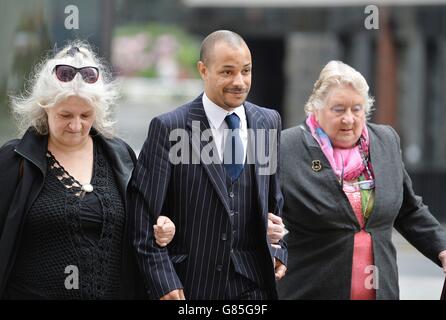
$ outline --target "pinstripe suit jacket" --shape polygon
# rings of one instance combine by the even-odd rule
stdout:
[[[177,288],[184,288],[186,299],[220,299],[224,298],[227,273],[221,272],[221,264],[230,264],[230,248],[221,236],[230,230],[228,195],[223,167],[219,164],[172,164],[169,160],[169,150],[177,141],[169,141],[169,134],[175,129],[185,129],[191,139],[193,123],[199,123],[201,132],[210,128],[202,103],[201,95],[194,101],[153,119],[146,139],[133,174],[132,182],[134,199],[135,227],[135,244],[139,263],[144,275],[149,293],[153,298],[158,298]],[[287,255],[285,243],[281,243],[282,249],[275,249],[270,246],[266,234],[268,211],[280,215],[283,201],[277,174],[269,175],[259,175],[259,165],[256,160],[255,167],[258,197],[259,217],[262,227],[260,231],[265,242],[261,244],[262,250],[268,256],[264,279],[268,279],[264,286],[272,292],[271,298],[278,297],[275,286],[274,271],[271,255],[286,263]],[[259,107],[245,101],[245,108],[249,129],[277,129],[277,151],[280,141],[281,122],[279,115],[276,111]],[[161,248],[155,243],[153,233],[153,224],[161,213],[170,217],[176,225],[176,234],[171,244],[166,248]],[[198,154],[208,142],[197,143],[193,140],[188,140],[191,153]],[[249,255],[238,251],[234,264],[241,259],[249,259]]]

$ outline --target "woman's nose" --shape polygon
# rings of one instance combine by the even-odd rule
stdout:
[[[348,110],[344,115],[342,121],[344,122],[342,123],[349,124],[353,124],[354,120],[354,117],[350,110]]]
[[[76,118],[72,120],[69,125],[71,130],[75,132],[80,132],[81,130],[82,125],[81,124],[81,120],[78,118]]]

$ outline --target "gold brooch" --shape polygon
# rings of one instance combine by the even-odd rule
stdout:
[[[322,165],[320,160],[313,160],[312,163],[312,169],[313,171],[318,172],[322,169]]]

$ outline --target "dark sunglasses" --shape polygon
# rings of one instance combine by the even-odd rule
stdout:
[[[68,82],[73,80],[77,73],[80,73],[84,81],[91,84],[96,82],[99,77],[99,72],[98,68],[90,66],[79,68],[74,67],[69,65],[56,65],[53,71],[56,75],[57,79],[63,82]]]

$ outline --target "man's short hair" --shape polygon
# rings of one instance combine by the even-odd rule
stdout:
[[[238,48],[246,44],[242,37],[236,33],[232,31],[226,30],[218,30],[208,35],[203,41],[201,45],[200,52],[200,60],[205,64],[208,62],[213,50],[213,49],[218,42],[224,42],[234,47]]]

